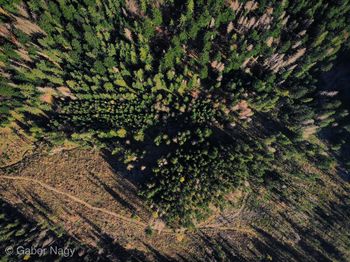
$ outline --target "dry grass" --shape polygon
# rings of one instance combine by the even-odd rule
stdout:
[[[35,33],[40,33],[45,34],[45,32],[37,25],[26,19],[18,17],[16,17],[16,21],[14,22],[14,26],[18,29],[25,33],[29,35]]]
[[[116,173],[98,152],[79,148],[72,144],[66,143],[67,147],[63,147],[51,149],[39,148],[35,154],[9,169],[0,169],[0,197],[11,203],[29,217],[38,221],[47,222],[63,227],[68,233],[83,243],[98,247],[103,236],[110,236],[112,242],[117,243],[128,250],[137,250],[143,252],[149,261],[157,261],[153,250],[178,260],[180,255],[186,258],[205,257],[211,252],[207,240],[215,244],[216,239],[224,239],[248,258],[254,258],[257,254],[245,247],[248,243],[254,251],[254,240],[263,239],[249,224],[261,215],[252,209],[249,201],[253,200],[250,195],[241,191],[237,191],[226,197],[233,203],[234,207],[221,212],[214,210],[214,215],[207,221],[198,225],[198,231],[189,231],[183,230],[171,231],[160,219],[154,219],[142,200],[137,195],[137,188],[126,179],[128,174]],[[289,204],[275,198],[263,200],[268,193],[266,189],[259,194],[259,201],[265,205],[273,206],[271,213],[276,218],[282,219],[280,214],[289,214],[293,209]],[[281,233],[284,243],[292,246],[297,245],[300,240],[300,234],[286,223],[280,232],[275,229],[277,234]],[[306,192],[305,201],[315,202],[319,201],[316,197],[320,189],[309,185],[304,180],[295,182],[295,186]],[[307,173],[319,173],[329,188],[334,188],[338,187],[332,179],[328,179],[315,165],[302,161],[299,166]],[[293,219],[307,226],[312,222],[304,213],[293,213]],[[7,139],[7,151],[24,146],[16,139]],[[6,137],[16,137],[11,130],[2,130],[2,147]],[[146,226],[152,228],[156,232],[151,236],[146,236],[145,231]],[[13,161],[22,160],[20,152],[11,154]],[[334,198],[334,194],[330,190],[322,193],[328,199]],[[269,230],[268,226],[260,225],[265,230]],[[284,190],[293,190],[287,186]],[[287,170],[279,170],[283,173]],[[31,144],[27,141],[25,145]]]
[[[22,160],[25,155],[33,149],[31,142],[27,136],[13,125],[11,129],[11,127],[4,128],[0,128],[0,167],[12,165],[17,162]],[[13,131],[16,130],[17,134]]]
[[[25,214],[33,219],[62,226],[67,232],[86,244],[98,247],[102,235],[107,235],[126,249],[142,250],[147,255],[149,260],[155,260],[149,247],[174,258],[179,254],[188,255],[198,252],[197,232],[176,231],[169,229],[160,219],[154,219],[142,200],[137,195],[137,188],[126,179],[127,175],[116,173],[97,151],[70,147],[66,150],[62,148],[55,149],[39,148],[36,153],[28,157],[24,162],[20,162],[11,169],[10,173],[4,169],[0,170],[0,197],[13,204]],[[215,215],[215,225],[206,223],[201,224],[200,230],[209,234],[216,234],[216,232],[227,231],[231,234],[246,235],[250,228],[236,226],[236,222],[221,224],[217,224],[220,215]],[[24,148],[16,154],[12,153],[11,161],[20,160],[25,146],[13,139],[8,139],[7,151]],[[149,226],[157,233],[151,237],[146,235],[144,229]],[[2,131],[3,136],[14,136],[10,130]]]

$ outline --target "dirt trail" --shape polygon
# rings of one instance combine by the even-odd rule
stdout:
[[[219,216],[223,214],[221,213],[217,214],[216,214],[209,218],[205,221],[201,223],[200,223],[196,226],[201,229],[218,228],[222,227],[221,225],[215,224],[209,224],[210,222]],[[250,194],[246,193],[243,198],[241,207],[239,209],[237,212],[229,216],[231,220],[238,217],[243,211],[247,203],[247,202],[249,195]],[[226,226],[225,228],[227,228]]]
[[[48,190],[64,196],[75,202],[80,204],[92,210],[100,212],[114,217],[133,224],[141,227],[145,229],[150,225],[130,218],[116,213],[103,208],[99,208],[92,205],[81,199],[63,191],[57,189],[51,186],[36,179],[26,177],[18,176],[12,176],[0,175],[0,179],[12,180],[17,181],[24,181],[36,184]],[[203,225],[203,223],[196,229],[205,230],[217,230],[222,231],[231,230],[247,234],[254,234],[253,230],[242,229],[244,228],[230,227],[222,227],[219,225]],[[175,230],[169,229],[163,229],[160,233],[165,233],[176,234]]]
[[[92,205],[70,194],[57,189],[53,187],[38,180],[30,178],[18,176],[10,176],[2,175],[1,174],[0,179],[15,180],[19,180],[33,183],[37,184],[46,189],[56,193],[64,196],[75,202],[76,202],[92,210],[104,213],[120,219],[139,226],[146,228],[148,226],[145,223],[138,221],[132,219],[121,215],[103,208],[99,208]]]

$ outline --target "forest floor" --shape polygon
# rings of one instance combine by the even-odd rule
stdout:
[[[283,258],[289,261],[297,261],[304,256],[314,256],[308,261],[346,261],[350,254],[346,247],[349,236],[341,232],[339,228],[350,229],[349,224],[346,220],[349,210],[349,186],[340,184],[338,180],[322,174],[322,181],[315,185],[294,181],[294,188],[288,187],[285,191],[298,191],[302,187],[309,187],[304,195],[296,196],[291,199],[281,199],[261,188],[258,196],[253,194],[247,182],[245,187],[229,196],[234,205],[223,212],[218,211],[206,221],[198,224],[196,229],[186,231],[181,229],[175,230],[166,227],[160,219],[156,219],[138,196],[136,186],[129,181],[128,175],[115,171],[97,150],[78,148],[73,146],[50,148],[44,145],[33,146],[33,142],[19,132],[15,133],[6,130],[1,133],[0,146],[3,150],[0,171],[0,198],[13,205],[27,217],[36,221],[59,227],[78,240],[112,257],[120,257],[119,250],[128,250],[126,256],[139,257],[141,253],[148,261],[163,260],[175,260],[204,261],[208,259],[246,261],[277,260]],[[303,168],[311,173],[322,173],[314,165],[303,163]],[[146,234],[147,228],[153,228],[153,235]],[[322,183],[327,185],[327,190],[321,193]],[[321,198],[325,206],[317,206]]]
[[[4,150],[9,155],[8,160],[0,168],[0,197],[17,208],[26,216],[37,221],[61,227],[69,234],[88,245],[102,248],[104,239],[109,239],[126,249],[146,254],[150,260],[161,255],[170,259],[176,258],[179,253],[187,254],[196,253],[197,243],[196,237],[199,231],[210,234],[220,231],[231,231],[238,236],[255,234],[255,232],[242,224],[237,226],[233,223],[217,223],[219,214],[213,215],[209,221],[198,225],[197,232],[185,232],[181,229],[175,230],[166,227],[162,221],[154,218],[137,194],[137,188],[127,179],[126,174],[119,174],[114,171],[98,151],[79,148],[59,148],[49,149],[43,145],[34,148],[30,140],[23,141],[23,137],[12,133],[2,132],[2,144],[6,143],[8,148],[22,148],[22,153],[17,152],[13,153],[9,150]],[[228,216],[233,222],[237,220],[242,211],[244,206],[232,210],[232,215]],[[246,200],[247,194],[241,192],[233,196],[238,203]],[[146,228],[153,228],[154,234],[150,236],[146,234]],[[109,250],[103,250],[108,254]]]

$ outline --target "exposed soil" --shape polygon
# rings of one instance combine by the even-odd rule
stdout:
[[[137,194],[137,188],[126,178],[127,174],[116,174],[104,159],[99,152],[80,148],[65,150],[61,148],[49,149],[44,146],[39,146],[34,152],[13,164],[0,170],[0,197],[15,206],[27,216],[39,221],[49,222],[54,225],[58,225],[64,229],[71,235],[88,245],[96,247],[105,246],[104,240],[107,235],[111,242],[131,251],[144,253],[151,260],[158,260],[160,253],[168,259],[174,258],[179,259],[179,255],[187,256],[198,252],[198,239],[200,235],[205,234],[211,235],[221,231],[228,231],[233,235],[242,236],[254,234],[254,230],[248,228],[242,224],[235,226],[235,222],[238,218],[243,208],[237,210],[233,209],[232,223],[217,223],[217,215],[212,217],[210,221],[198,225],[198,230],[191,232],[159,227],[161,221],[154,219],[149,211]],[[154,230],[153,236],[147,236],[145,230],[149,227],[158,228],[162,231]],[[239,204],[243,194],[239,194],[235,201]],[[108,254],[109,250],[102,251]]]
[[[11,137],[11,139],[1,139],[1,146],[9,156],[0,169],[0,197],[15,207],[27,217],[42,223],[47,223],[64,229],[68,234],[86,245],[94,247],[113,261],[125,261],[128,257],[138,261],[278,261],[301,261],[346,261],[348,236],[343,233],[350,228],[345,216],[350,215],[349,205],[350,199],[345,192],[350,192],[349,185],[341,182],[334,169],[329,175],[325,174],[314,165],[301,160],[298,166],[311,176],[316,174],[320,177],[316,184],[290,175],[292,171],[289,166],[279,171],[294,182],[285,182],[290,186],[273,189],[281,192],[272,195],[264,186],[255,194],[251,192],[247,183],[243,190],[234,192],[227,196],[233,205],[224,211],[216,210],[208,220],[198,224],[195,230],[174,230],[163,225],[161,220],[153,218],[151,213],[137,194],[138,188],[128,180],[128,173],[116,172],[98,151],[71,146],[51,148],[37,143],[35,150],[31,142],[19,133],[12,133],[8,130],[1,137]],[[153,235],[146,235],[147,228],[153,228]]]

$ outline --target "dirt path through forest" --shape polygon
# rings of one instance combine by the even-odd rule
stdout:
[[[63,191],[57,189],[51,186],[36,179],[26,177],[18,176],[12,176],[0,175],[0,179],[12,180],[17,181],[25,181],[30,183],[39,185],[44,188],[55,193],[62,195],[79,204],[91,210],[103,213],[144,228],[145,230],[149,226],[147,223],[141,222],[127,217],[108,210],[103,208],[96,207],[79,198],[72,195]],[[242,232],[240,233],[255,234],[252,230],[230,227],[223,227],[219,225],[205,225],[205,222],[201,223],[198,229],[205,230],[232,230]],[[247,196],[245,196],[242,207],[238,211],[235,215],[236,218],[240,214],[245,205],[245,201]],[[175,234],[174,230],[168,229],[164,229],[160,232],[165,233],[173,233]]]
[[[20,180],[40,185],[42,187],[55,193],[60,194],[68,198],[73,201],[78,203],[92,210],[100,212],[107,214],[136,225],[146,228],[147,224],[129,218],[103,208],[99,208],[92,205],[74,196],[62,191],[55,188],[47,184],[35,179],[25,177],[17,176],[9,176],[1,175],[0,179],[15,180]]]

